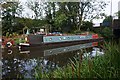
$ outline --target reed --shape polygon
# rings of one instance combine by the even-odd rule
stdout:
[[[72,61],[70,58],[71,63],[70,63],[63,67],[59,67],[52,72],[47,73],[43,74],[41,74],[40,70],[37,70],[36,73],[35,77],[38,78],[120,78],[120,61],[119,63],[120,59],[120,42],[119,44],[114,42],[115,43],[108,42],[106,43],[105,41],[105,44],[103,46],[105,54],[101,56],[96,56],[96,57],[92,59],[90,57],[84,58],[86,59],[81,59],[81,55],[77,57],[75,57]],[[41,75],[45,77],[43,77],[39,76]]]

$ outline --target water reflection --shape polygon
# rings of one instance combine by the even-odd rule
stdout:
[[[86,53],[83,54],[83,58],[90,57],[88,58],[93,58],[97,56],[102,56],[104,53],[103,49],[95,47],[91,48],[94,49],[90,52]]]
[[[87,48],[87,51],[91,53],[92,47],[96,46],[98,46],[92,43],[87,43],[85,44],[81,44],[72,46],[56,48],[48,49],[43,49],[36,47],[38,48],[31,48],[28,50],[24,51],[20,51],[17,49],[16,48],[8,49],[3,50],[3,58],[2,60],[3,64],[2,68],[3,67],[2,73],[3,78],[17,78],[21,77],[26,78],[32,78],[34,77],[35,69],[36,67],[40,67],[42,68],[41,73],[44,72],[52,71],[53,70],[57,67],[59,66],[63,66],[67,64],[68,62],[69,64],[69,58],[73,58],[74,56],[79,55],[81,54],[80,49]]]
[[[57,65],[57,64],[54,63],[45,59],[39,59],[41,60],[37,59],[33,58],[34,59],[28,59],[22,60],[15,58],[12,60],[3,60],[3,67],[2,65],[3,69],[2,74],[3,78],[17,78],[21,77],[26,78],[33,78],[34,76],[36,66],[38,66],[42,68],[42,72],[48,72],[48,71],[53,69],[58,66]]]
[[[57,54],[63,53],[67,52],[74,51],[85,48],[93,47],[93,43],[85,43],[87,44],[83,44],[71,46],[58,48],[46,50],[44,52],[44,56],[47,56]]]

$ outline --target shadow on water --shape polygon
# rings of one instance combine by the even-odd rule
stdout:
[[[21,78],[19,77],[28,78],[33,78],[34,76],[34,71],[36,67],[37,66],[42,67],[42,71],[47,71],[45,72],[53,70],[57,67],[60,66],[58,67],[64,66],[68,63],[69,63],[70,60],[69,59],[74,57],[78,55],[80,55],[81,51],[80,53],[81,49],[82,49],[86,48],[87,52],[91,52],[93,48],[93,47],[97,46],[96,43],[85,43],[87,44],[82,44],[70,46],[65,47],[53,48],[49,49],[46,47],[47,48],[35,47],[30,48],[27,50],[22,51],[17,49],[17,48],[6,49],[2,50],[2,54],[3,58],[2,60],[3,64],[2,74],[3,78]]]

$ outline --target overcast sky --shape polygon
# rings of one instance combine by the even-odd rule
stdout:
[[[110,0],[106,0],[109,1],[108,5],[107,5],[105,10],[105,14],[110,15],[111,15],[111,1],[112,1],[112,16],[114,16],[117,11],[118,13],[118,3],[120,0]],[[100,23],[104,20],[95,20],[92,22],[96,23],[100,22]]]
[[[113,14],[116,12],[118,12],[118,3],[120,0],[112,0],[112,13]],[[109,16],[110,15],[110,11],[111,5],[109,2],[109,4],[106,8],[106,12]],[[111,0],[107,0],[107,1],[111,1]]]
[[[110,15],[111,13],[111,1],[112,1],[112,16],[114,16],[114,13],[118,12],[118,3],[120,0],[105,0],[108,1],[109,1],[109,2],[105,10],[105,14]],[[101,22],[103,21],[101,20],[94,20],[94,23]],[[29,13],[29,11],[27,8],[26,11],[25,10],[24,14],[25,16],[28,11]],[[23,3],[27,0],[19,0],[22,1]],[[34,14],[32,12],[29,14]],[[25,4],[24,3],[24,5],[25,5]]]

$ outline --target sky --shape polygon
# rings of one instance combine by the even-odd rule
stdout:
[[[107,14],[107,16],[111,15],[111,6],[112,6],[112,16],[116,16],[115,15],[114,13],[118,12],[118,3],[120,0],[106,0],[104,0],[109,2],[105,9],[105,14]],[[26,13],[30,12],[30,14],[32,14],[34,13],[27,8],[26,11],[23,12],[23,15],[26,15]],[[95,23],[100,23],[104,20],[102,19],[96,20],[96,19],[92,21]],[[24,4],[26,0],[19,0],[23,3],[22,4],[26,5]],[[112,1],[112,5],[111,5],[111,1]],[[58,1],[60,0],[55,0]],[[28,14],[27,13],[27,15],[28,15]],[[29,14],[29,16],[30,16],[30,15]]]
[[[118,3],[120,0],[106,0],[108,1],[112,1],[112,15],[116,12],[118,12]],[[109,4],[106,8],[106,12],[109,16],[110,15],[111,3],[109,3]]]
[[[105,0],[109,2],[107,6],[106,5],[105,14],[109,15],[107,16],[111,15],[111,6],[112,6],[112,16],[115,16],[115,13],[118,12],[118,3],[120,0],[107,0]],[[92,22],[96,23],[100,22],[100,23],[104,20],[102,19],[100,20],[95,20]],[[111,1],[112,1],[112,5],[111,5]]]

